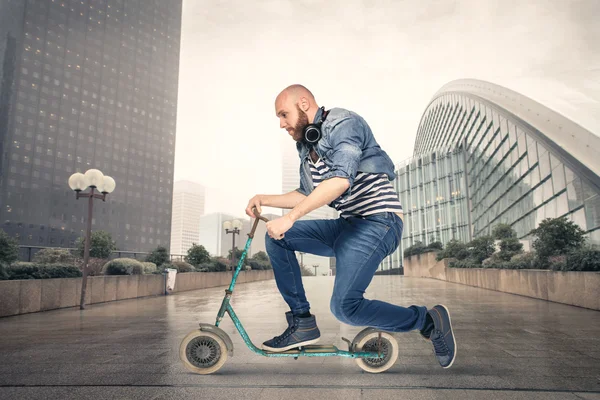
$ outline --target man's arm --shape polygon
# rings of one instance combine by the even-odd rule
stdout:
[[[340,177],[333,177],[323,181],[307,196],[301,195],[305,198],[297,204],[286,216],[290,218],[294,222],[310,212],[320,207],[330,203],[337,198],[349,188],[350,184],[348,179]]]
[[[295,207],[307,197],[303,194],[298,191],[294,190],[294,191],[287,193],[279,195],[259,195],[261,205],[271,207],[287,209],[291,209]]]

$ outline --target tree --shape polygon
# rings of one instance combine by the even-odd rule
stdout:
[[[301,267],[301,276],[314,276],[313,272],[308,268],[310,267],[302,266]]]
[[[17,260],[19,253],[19,249],[17,240],[12,238],[4,231],[0,229],[0,262],[5,262],[6,264],[10,264]]]
[[[169,262],[170,258],[170,257],[167,250],[164,246],[159,246],[154,250],[146,257],[145,261],[148,262],[154,263],[157,267],[159,267],[164,264]]]
[[[558,218],[547,218],[542,221],[537,228],[532,231],[534,238],[533,246],[541,262],[546,262],[549,257],[557,255],[563,255],[575,250],[582,248],[585,243],[584,231],[576,224],[564,217]]]
[[[497,255],[498,258],[503,261],[510,261],[513,256],[523,252],[523,244],[519,242],[516,232],[510,225],[501,223],[495,226],[492,232],[492,236],[501,242],[499,244],[500,250]]]
[[[239,262],[240,259],[243,253],[243,250],[236,247],[235,248],[235,264],[234,268],[236,267]],[[231,256],[232,252],[233,251],[229,250],[228,255],[229,265],[231,265]],[[246,257],[244,261],[243,265],[248,265],[248,257]]]
[[[523,244],[516,238],[508,238],[501,240],[500,245],[499,258],[505,261],[509,261],[515,255],[523,253]]]
[[[511,238],[516,238],[516,233],[509,224],[501,223],[499,224],[498,224],[493,228],[492,235],[496,240],[501,240]]]
[[[96,231],[91,233],[90,257],[104,259],[108,259],[113,251],[116,250],[116,245],[111,236],[110,233],[103,231]],[[84,257],[85,237],[80,237],[77,242],[78,253],[80,257]]]
[[[469,253],[469,258],[478,264],[480,264],[486,259],[490,257],[495,251],[494,240],[492,236],[482,236],[472,240],[467,246]]]
[[[260,261],[265,261],[269,262],[270,260],[267,254],[263,251],[259,251],[254,255],[252,257],[253,260]]]
[[[192,265],[197,266],[206,263],[210,262],[211,258],[209,253],[204,246],[193,243],[191,248],[189,248],[185,257],[185,261]]]

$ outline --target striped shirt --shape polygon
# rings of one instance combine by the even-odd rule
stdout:
[[[397,193],[393,187],[386,174],[379,174],[358,172],[354,181],[351,195],[346,199],[342,201],[337,200],[328,205],[331,206],[341,213],[340,217],[347,218],[353,216],[365,216],[383,212],[403,213],[402,207]],[[315,188],[323,181],[322,176],[330,170],[320,159],[316,162],[309,162],[313,184]]]

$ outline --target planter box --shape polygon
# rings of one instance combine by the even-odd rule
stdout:
[[[482,268],[448,268],[446,260],[436,261],[435,254],[428,253],[404,259],[405,275],[430,278],[514,294],[592,309],[600,311],[600,272],[578,272],[574,271],[562,272],[547,270],[521,270]]]
[[[61,278],[59,279],[12,280],[0,280],[0,317],[71,307],[79,307],[82,278]],[[151,296],[164,295],[165,289],[165,277],[161,275],[137,275],[125,276],[96,276],[88,277],[86,292],[86,304],[93,304]],[[230,272],[214,272],[208,273],[191,272],[177,274],[176,283],[173,293],[229,285],[232,276]],[[273,270],[240,271],[237,282],[242,283],[274,279]]]

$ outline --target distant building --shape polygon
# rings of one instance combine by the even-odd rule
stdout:
[[[490,234],[495,225],[502,223],[510,224],[521,240],[531,240],[531,232],[543,219],[565,216],[583,229],[592,243],[600,243],[600,137],[558,113],[518,93],[491,83],[475,80],[460,80],[449,83],[436,93],[424,112],[418,130],[413,157],[397,165],[397,179],[394,183],[404,208],[404,231],[401,249],[384,261],[382,269],[400,266],[402,249],[413,245],[418,241],[428,244],[434,241],[445,243],[454,238],[465,242],[477,237]]]
[[[177,181],[174,183],[173,194],[172,219],[171,226],[171,242],[170,253],[176,255],[187,254],[188,249],[199,240],[200,228],[200,218],[204,214],[206,198],[206,190],[202,185],[189,181]]]
[[[182,0],[149,1],[131,0],[42,1],[0,1],[0,227],[23,245],[70,247],[84,233],[87,202],[77,199],[66,183],[71,174],[96,168],[116,179],[116,188],[105,203],[96,200],[92,229],[110,232],[120,250],[149,251],[159,245],[169,247],[177,101]]]

